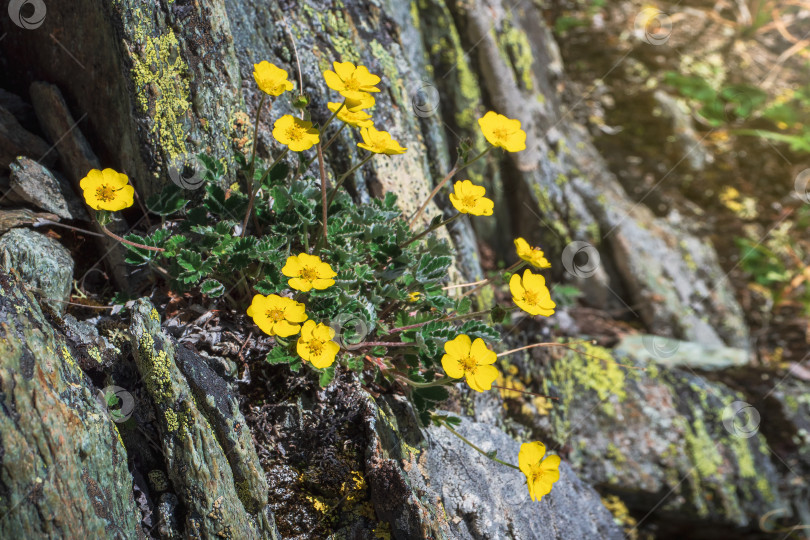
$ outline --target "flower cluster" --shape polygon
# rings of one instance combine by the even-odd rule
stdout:
[[[315,322],[307,317],[305,304],[274,294],[267,296],[256,294],[246,313],[262,331],[269,335],[284,338],[302,333],[297,342],[297,352],[302,359],[311,363],[314,367],[322,369],[332,365],[340,348],[333,340],[336,332],[330,326]],[[337,275],[328,263],[324,262],[317,256],[302,253],[288,257],[286,263],[282,269],[282,274],[290,278],[288,284],[290,288],[303,292],[327,289],[336,283],[333,278]]]
[[[430,414],[449,394],[446,387],[463,379],[473,392],[491,391],[500,376],[496,360],[515,351],[496,353],[489,344],[498,342],[499,332],[481,320],[462,320],[491,315],[495,323],[508,311],[501,307],[472,313],[470,294],[495,279],[507,278],[514,306],[533,316],[551,316],[556,307],[543,276],[526,267],[543,270],[551,267],[542,250],[517,237],[514,242],[518,261],[498,276],[468,285],[477,286],[453,298],[441,291],[453,259],[450,245],[441,241],[416,242],[435,230],[462,216],[493,216],[496,203],[484,187],[464,178],[454,182],[448,201],[457,212],[444,221],[436,217],[423,232],[411,230],[428,203],[462,169],[497,148],[513,153],[526,149],[526,136],[520,121],[489,111],[477,121],[489,145],[471,160],[463,146],[458,163],[410,219],[404,219],[392,194],[360,207],[340,188],[342,181],[376,155],[399,155],[407,151],[389,132],[376,129],[373,113],[381,79],[365,66],[335,61],[332,69],[322,72],[326,85],[343,98],[326,103],[331,115],[325,123],[313,122],[306,97],[300,94],[293,104],[295,113],[282,115],[273,122],[272,137],[284,148],[263,170],[257,170],[255,134],[250,157],[238,155],[237,183],[224,190],[225,166],[210,158],[205,162],[208,176],[202,206],[185,212],[189,222],[173,229],[165,227],[144,238],[133,235],[121,239],[103,226],[110,213],[132,206],[135,194],[127,176],[111,169],[91,170],[80,183],[87,204],[97,211],[105,233],[130,246],[132,264],[148,264],[161,255],[174,290],[196,290],[210,298],[223,298],[246,312],[256,326],[275,341],[266,361],[289,364],[295,370],[303,363],[320,371],[321,385],[330,384],[341,349],[340,364],[365,378],[371,369],[376,384],[400,382],[423,424],[443,423]],[[535,442],[521,446],[518,468],[525,474],[531,499],[540,500],[559,478],[559,456],[547,456],[543,443]],[[356,129],[357,147],[369,153],[328,187],[322,153],[347,126]],[[255,119],[258,127],[264,102],[296,89],[287,71],[264,60],[254,66],[253,75],[261,97]],[[182,212],[189,201],[160,196],[158,206],[146,205],[161,216]],[[316,157],[306,160],[302,153],[317,147],[321,178],[320,187],[306,174]],[[323,138],[332,121],[343,124],[330,139]],[[347,331],[346,320],[356,321],[365,332]],[[293,173],[283,157],[290,155],[299,161]],[[374,332],[380,341],[366,339]]]

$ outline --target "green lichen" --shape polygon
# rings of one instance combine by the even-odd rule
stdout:
[[[138,46],[139,51],[130,53],[132,64],[131,72],[140,111],[150,117],[152,121],[150,131],[157,138],[159,145],[171,160],[186,153],[187,149],[185,142],[187,135],[185,120],[190,108],[189,93],[189,70],[184,62],[177,37],[169,27],[164,34],[155,36],[148,17],[141,6],[133,8],[134,31],[133,37]]]
[[[156,351],[153,337],[149,333],[144,333],[139,342],[139,351],[143,365],[142,371],[145,371],[145,382],[150,393],[158,403],[164,406],[170,404],[173,400],[171,380],[170,360],[165,350]]]

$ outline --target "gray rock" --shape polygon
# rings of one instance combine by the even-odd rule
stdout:
[[[432,485],[441,495],[447,518],[457,538],[470,539],[524,539],[528,540],[601,538],[606,539],[622,539],[624,532],[614,523],[612,514],[605,508],[595,490],[580,480],[564,460],[560,467],[560,480],[555,483],[550,493],[539,502],[532,501],[529,496],[525,477],[520,471],[495,463],[475,451],[446,429],[434,426],[428,430],[429,447],[426,466]],[[498,458],[516,465],[520,444],[493,426],[464,419],[456,431],[485,451],[497,450]]]
[[[56,154],[50,151],[50,145],[41,138],[29,132],[20,124],[12,113],[0,106],[0,168],[7,168],[16,157],[21,155],[30,157],[51,165],[56,161]]]
[[[218,535],[245,538],[277,538],[272,515],[260,490],[252,494],[249,490],[261,486],[264,479],[248,480],[244,475],[262,473],[257,463],[243,464],[256,459],[250,436],[239,438],[240,424],[227,400],[209,379],[205,384],[217,394],[203,409],[217,407],[217,401],[227,401],[219,419],[213,416],[214,428],[203,411],[198,406],[194,391],[178,366],[175,346],[160,327],[160,315],[146,299],[135,302],[129,333],[136,363],[156,412],[158,429],[167,471],[179,498],[186,507],[184,530],[187,536],[208,538]],[[234,431],[230,437],[218,439],[218,435],[227,430]],[[192,378],[198,382],[206,378],[206,374],[199,372]],[[240,467],[232,470],[230,462],[240,463]]]
[[[133,497],[133,481],[127,467],[127,452],[121,443],[118,430],[92,391],[92,384],[79,367],[64,336],[51,327],[37,303],[19,280],[0,271],[0,446],[2,453],[0,464],[0,538],[142,538],[138,512]]]
[[[55,214],[64,219],[76,219],[89,220],[83,204],[69,186],[57,179],[47,168],[32,160],[24,157],[20,157],[9,165],[11,172],[10,187],[20,199],[46,211]]]
[[[37,232],[26,229],[19,228],[11,230],[0,237],[0,267],[6,271],[15,270],[26,284],[34,290],[33,292],[58,313],[63,313],[70,295],[72,284],[74,263],[69,252],[57,241]]]
[[[626,357],[634,361],[645,365],[651,362],[668,367],[683,367],[701,370],[716,370],[743,366],[749,363],[750,359],[749,352],[743,349],[727,347],[721,345],[713,346],[707,346],[697,343],[677,340],[661,336],[633,334],[624,336],[614,350],[614,355],[618,358]]]
[[[0,106],[10,112],[25,129],[31,132],[38,130],[38,123],[32,107],[17,95],[10,92],[4,89],[0,88]]]

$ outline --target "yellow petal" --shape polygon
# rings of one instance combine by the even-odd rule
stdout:
[[[297,256],[290,256],[287,260],[285,265],[282,269],[282,274],[288,277],[294,277],[299,276],[302,270],[302,266]]]
[[[343,82],[339,76],[335,73],[331,71],[325,71],[323,74],[326,83],[328,87],[332,89],[337,91],[341,91],[345,86]]]
[[[488,216],[493,214],[494,202],[486,197],[482,197],[476,201],[476,203],[470,213],[481,216]]]
[[[345,62],[341,63],[337,62],[333,62],[333,66],[335,71],[340,78],[344,81],[352,77],[356,70],[357,69],[353,63],[349,62]]]
[[[484,365],[478,367],[473,375],[467,374],[467,381],[474,390],[481,391],[489,391],[491,388],[493,383],[500,375],[497,369],[491,365]]]
[[[464,376],[464,370],[462,366],[460,361],[455,357],[448,354],[444,354],[441,360],[442,367],[448,376],[454,378],[460,378]]]
[[[445,343],[444,348],[447,354],[456,359],[465,357],[469,355],[471,347],[471,339],[465,334],[461,334],[452,340]]]
[[[323,290],[328,288],[335,284],[335,281],[332,279],[324,279],[320,278],[312,281],[312,288],[319,290]]]
[[[303,359],[309,361],[311,355],[308,346],[308,339],[304,337],[302,330],[302,336],[298,340],[296,346],[296,350],[299,356]]]
[[[311,282],[300,278],[294,277],[289,280],[288,285],[292,288],[298,290],[302,292],[306,292],[310,291],[313,287]]]
[[[486,365],[493,364],[497,359],[496,353],[488,348],[485,342],[480,338],[476,338],[471,347],[470,354],[476,361],[477,365]]]
[[[301,330],[302,338],[304,338],[308,341],[312,339],[313,335],[313,330],[315,329],[316,325],[315,321],[307,320],[303,325]]]
[[[288,337],[294,335],[299,332],[301,326],[292,324],[285,320],[283,320],[276,323],[275,324],[273,329],[276,334],[281,337]]]
[[[290,303],[285,306],[284,311],[285,318],[289,321],[297,323],[301,323],[307,320],[308,317],[305,311],[305,305],[301,303],[290,300]]]
[[[520,448],[518,460],[520,470],[529,477],[531,477],[532,469],[540,463],[546,451],[545,445],[541,442],[536,441],[529,443],[523,443]]]
[[[518,297],[522,298],[525,294],[525,290],[520,276],[517,274],[513,274],[510,280],[509,285],[510,291],[514,297]]]

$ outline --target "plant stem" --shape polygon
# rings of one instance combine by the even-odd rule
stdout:
[[[462,294],[460,298],[463,298],[474,293],[493,281],[494,281],[494,278],[488,278],[482,282],[474,288]],[[503,271],[499,276],[500,277],[504,273],[510,272],[514,273],[529,263],[520,259],[519,261]]]
[[[366,347],[374,347],[378,346],[393,347],[401,347],[416,346],[416,343],[390,342],[363,342],[353,345],[351,344],[344,347],[348,350],[353,350]]]
[[[167,251],[163,248],[149,246],[129,241],[117,235],[102,225],[101,228],[103,232],[112,238],[122,243],[135,247],[151,251],[162,252]]]
[[[471,160],[461,165],[457,163],[453,167],[433,190],[428,197],[414,215],[409,221],[409,226],[411,226],[419,219],[430,202],[442,188],[454,175],[478,160],[495,147],[489,145],[488,147]]]
[[[400,375],[395,375],[395,378],[399,381],[407,384],[415,388],[426,388],[438,386],[443,386],[449,383],[454,381],[454,379],[450,377],[446,377],[429,382],[420,383],[420,382],[410,380],[406,376]]]
[[[327,217],[328,212],[327,193],[327,183],[322,146],[319,142],[317,146],[317,156],[319,163],[319,168],[321,180],[322,211],[323,229],[323,244],[328,246],[328,240]]]
[[[347,125],[346,123],[343,123],[336,133],[334,134],[324,146],[324,150],[328,148],[337,138],[343,130]]]
[[[255,170],[255,161],[257,153],[257,141],[259,122],[260,114],[266,99],[266,95],[262,91],[262,96],[258,105],[254,127],[252,147],[252,155],[249,169],[248,188],[252,192],[254,178],[253,178]]]
[[[387,335],[392,335],[396,333],[399,333],[421,327],[434,322],[449,322],[471,318],[490,313],[490,310],[484,310],[482,311],[474,312],[463,315],[461,315],[436,319],[393,329],[388,332]]]
[[[506,356],[521,351],[539,347],[554,347],[571,348],[568,346],[583,343],[593,343],[589,340],[583,340],[581,341],[572,342],[566,343],[538,343],[525,346],[510,350],[497,354],[498,357]]]
[[[242,226],[242,231],[240,236],[244,237],[246,233],[247,224],[251,216],[254,204],[255,198],[265,179],[269,174],[270,172],[279,161],[285,157],[289,150],[289,147],[285,147],[281,154],[273,161],[259,180],[253,190],[252,188],[245,217]]]
[[[446,428],[453,434],[469,446],[482,455],[493,461],[517,470],[521,470],[519,467],[501,460],[486,452],[474,444],[455,430],[442,419],[434,415],[433,420]]]
[[[512,391],[524,394],[526,394],[558,401],[560,399],[559,397],[551,396],[523,390],[493,384],[492,388],[500,389],[501,390]]]
[[[374,153],[369,153],[364,159],[354,166],[340,177],[338,179],[329,197],[328,202],[328,206],[332,203],[337,194],[338,190],[346,178],[347,178],[367,162],[374,156]]]
[[[403,248],[419,240],[427,235],[431,232],[454,221],[463,215],[459,213],[427,229],[423,232],[402,244],[398,247]]]

